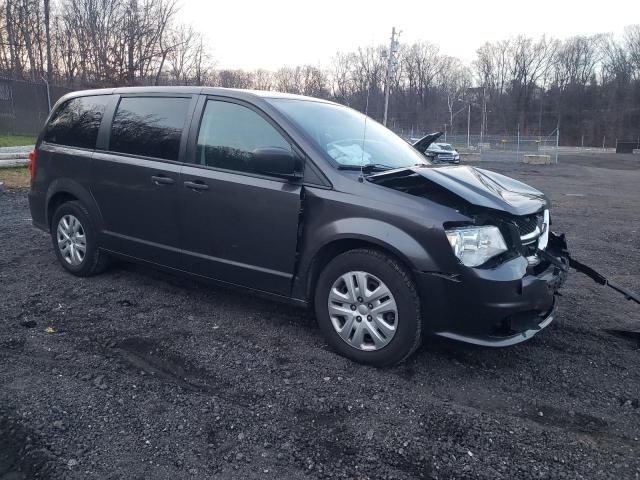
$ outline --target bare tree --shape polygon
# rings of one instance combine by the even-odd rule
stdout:
[[[352,53],[348,54],[338,53],[332,60],[331,83],[331,92],[333,97],[344,103],[348,104],[350,98],[354,91],[354,79],[355,55]]]
[[[451,57],[443,57],[443,67],[439,74],[437,83],[439,88],[446,97],[446,104],[449,115],[449,124],[452,134],[454,131],[454,117],[464,109],[466,95],[468,90],[472,85],[472,76],[469,68],[463,65],[459,59]]]
[[[631,66],[632,75],[635,80],[640,80],[640,25],[631,25],[626,28],[624,34],[624,47],[628,53],[628,60]]]
[[[260,90],[273,90],[274,81],[272,72],[264,69],[258,69],[253,72],[253,88]]]
[[[252,71],[224,69],[217,71],[205,37],[190,26],[177,23],[177,0],[0,0],[0,75],[38,81],[42,78],[71,88],[150,84],[215,85],[238,88],[270,89],[332,99],[363,111],[378,119],[382,118],[387,60],[385,46],[371,46],[335,54],[327,70],[313,65],[287,65],[273,72],[262,69]],[[389,113],[390,124],[396,128],[410,128],[418,133],[441,128],[446,122],[453,131],[467,125],[464,115],[456,116],[470,104],[472,129],[477,131],[481,123],[480,102],[492,113],[486,131],[512,132],[519,126],[522,133],[550,132],[560,123],[564,140],[588,142],[605,135],[613,137],[636,136],[640,120],[640,25],[629,25],[619,37],[608,34],[575,37],[560,41],[545,37],[533,38],[522,35],[481,45],[472,64],[467,66],[459,60],[442,54],[437,45],[427,42],[402,45],[398,53],[398,65],[391,71]],[[470,94],[473,86],[482,98]]]
[[[302,93],[301,67],[293,68],[284,68],[281,68],[274,73],[274,88],[279,91],[290,93],[298,94]]]
[[[228,88],[237,88],[246,89],[252,87],[252,77],[251,73],[238,69],[234,70],[221,70],[217,72],[217,78],[215,82],[217,86]]]

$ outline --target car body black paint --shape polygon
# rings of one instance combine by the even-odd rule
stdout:
[[[326,251],[340,251],[343,245],[370,245],[398,258],[411,271],[421,296],[426,331],[485,345],[508,345],[527,339],[532,329],[520,333],[511,327],[534,323],[545,326],[553,316],[554,294],[562,279],[557,267],[545,262],[535,268],[516,250],[496,264],[479,268],[464,267],[453,254],[444,231],[446,225],[476,224],[483,214],[511,217],[540,213],[550,205],[542,193],[518,181],[481,169],[466,167],[411,167],[364,176],[358,171],[340,170],[305,132],[273,103],[273,97],[318,103],[322,100],[273,93],[201,87],[144,87],[76,92],[60,99],[53,112],[66,100],[87,95],[107,95],[109,100],[94,150],[57,145],[37,139],[36,170],[29,198],[34,225],[48,230],[49,201],[57,195],[71,195],[82,201],[95,219],[102,248],[110,253],[218,282],[236,285],[301,304],[309,302],[314,262]],[[207,101],[223,101],[239,104],[259,114],[288,142],[304,167],[300,178],[287,179],[203,165],[196,159],[198,131]],[[176,161],[108,151],[111,122],[120,98],[137,97],[181,97],[191,99]],[[550,245],[549,250],[554,256],[562,254]],[[402,183],[410,177],[410,188]]]

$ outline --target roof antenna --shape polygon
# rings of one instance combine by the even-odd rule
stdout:
[[[367,92],[365,109],[364,116],[365,114],[364,123],[363,136],[362,141],[361,152],[361,168],[359,180],[362,183],[364,179],[364,173],[363,169],[364,165],[365,147],[366,133],[368,113],[369,98],[370,90],[370,84],[367,84]]]

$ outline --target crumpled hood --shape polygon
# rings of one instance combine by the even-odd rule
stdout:
[[[514,215],[529,215],[537,212],[548,205],[548,200],[543,193],[526,184],[506,176],[480,168],[456,165],[458,166],[419,166],[377,174],[375,183],[385,185],[384,177],[388,176],[391,178],[396,175],[409,170],[446,189],[474,205],[507,212]]]

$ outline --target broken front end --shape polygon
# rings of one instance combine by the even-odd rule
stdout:
[[[565,238],[550,231],[550,218],[547,201],[543,194],[526,185],[498,174],[468,167],[418,168],[407,171],[387,172],[376,176],[371,181],[413,195],[420,196],[452,209],[468,218],[468,221],[447,223],[443,225],[447,238],[458,261],[454,266],[440,272],[416,272],[427,330],[440,336],[486,346],[509,346],[526,340],[553,322],[557,302],[556,293],[566,279],[569,260]],[[483,255],[478,252],[489,250]]]
[[[436,299],[427,308],[426,318],[430,329],[436,335],[486,346],[509,346],[526,340],[550,324],[553,320],[557,304],[557,292],[566,279],[569,259],[564,235],[559,236],[549,231],[548,225],[542,224],[546,229],[532,243],[526,231],[511,244],[510,254],[497,259],[492,264],[474,268],[461,267],[456,275],[446,276],[429,273],[420,274],[419,284],[425,299]],[[511,230],[523,221],[519,220],[505,221],[501,229]],[[514,253],[519,246],[520,254]]]

